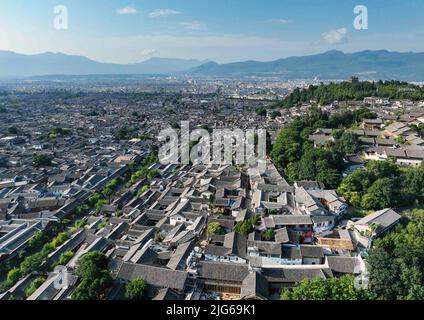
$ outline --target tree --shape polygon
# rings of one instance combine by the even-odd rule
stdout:
[[[94,279],[98,277],[103,269],[107,269],[108,264],[108,260],[105,255],[97,251],[93,251],[84,255],[77,263],[76,268],[76,273],[80,278]]]
[[[274,230],[270,229],[269,229],[264,232],[263,232],[262,236],[262,240],[265,241],[274,241],[275,235],[275,234]]]
[[[278,117],[281,117],[281,112],[277,110],[275,110],[271,112],[271,119],[274,119]]]
[[[77,263],[76,270],[76,275],[82,279],[81,283],[73,293],[72,298],[76,300],[92,300],[97,299],[104,290],[112,284],[113,280],[108,269],[108,260],[105,255],[97,251],[93,251],[84,255]]]
[[[321,105],[327,104],[336,100],[340,101],[353,100],[362,100],[366,97],[370,96],[385,97],[393,99],[403,99],[420,100],[424,98],[424,89],[416,85],[395,81],[376,82],[376,83],[357,81],[359,82],[348,82],[324,84],[317,86],[312,85],[305,89],[296,88],[293,92],[284,98],[277,106],[285,108],[290,108],[312,100],[316,101]],[[373,119],[377,116],[366,108],[362,108],[350,113],[355,121],[361,121],[366,118]],[[350,118],[344,118],[338,115],[339,123],[344,123],[340,121]]]
[[[337,142],[336,149],[341,153],[345,155],[353,155],[357,153],[360,149],[361,144],[358,136],[355,134],[349,131],[344,131],[340,138]]]
[[[33,157],[33,164],[35,167],[50,166],[52,165],[52,162],[50,157],[44,154],[34,154]]]
[[[389,161],[369,161],[366,165],[366,169],[367,171],[373,178],[375,180],[382,178],[389,178],[398,177],[400,174],[400,170],[398,166],[396,164]]]
[[[290,182],[295,182],[293,181],[299,180],[299,172],[298,165],[297,163],[289,162],[284,171],[285,174]]]
[[[242,222],[241,221],[237,223],[234,229],[234,231],[235,231],[245,236],[248,236],[253,230],[253,226],[254,224],[251,219],[249,219]]]
[[[53,249],[55,249],[61,245],[70,238],[70,234],[67,232],[60,232],[51,242]]]
[[[106,198],[111,197],[118,185],[118,183],[116,179],[113,179],[103,188],[102,193]]]
[[[125,289],[125,298],[132,300],[140,300],[144,299],[147,289],[147,285],[143,279],[139,278],[137,278],[126,284]]]
[[[180,129],[180,125],[175,121],[171,123],[171,128],[174,129]]]
[[[360,169],[355,171],[349,175],[343,180],[338,189],[338,193],[344,197],[347,201],[350,204],[357,207],[360,206],[360,202],[362,195],[365,191],[372,183],[372,181],[368,172],[366,169]],[[354,202],[351,198],[355,198],[355,204]],[[359,204],[358,201],[358,196],[359,198]]]
[[[38,277],[32,281],[29,287],[25,290],[25,294],[27,298],[33,294],[46,280],[46,278],[44,277]]]
[[[87,204],[83,204],[83,205],[78,206],[75,211],[76,215],[81,215],[89,212],[90,208]]]
[[[65,136],[69,134],[70,132],[70,130],[66,128],[64,128],[56,127],[51,130],[48,137],[50,138],[48,139],[56,139],[56,138]]]
[[[218,222],[211,222],[208,226],[207,233],[208,231],[208,235],[216,235],[223,234],[224,232],[221,226]]]
[[[370,290],[380,297],[391,300],[398,298],[398,293],[401,286],[399,275],[399,270],[397,265],[393,263],[393,258],[387,252],[382,249],[378,248],[374,248],[372,251],[368,260],[370,271],[369,286]]]
[[[335,170],[341,174],[345,167],[343,160],[345,152],[352,152],[352,149],[356,149],[357,137],[349,133],[345,135],[340,145],[331,143],[316,149],[309,140],[309,136],[318,128],[330,128],[334,129],[340,127],[348,126],[356,121],[355,115],[349,111],[331,115],[319,108],[311,107],[307,114],[296,118],[289,124],[282,128],[277,137],[270,154],[271,158],[278,169],[284,172],[290,181],[299,179],[316,180],[319,173],[327,171],[325,175],[320,176],[321,180],[325,180],[332,188],[337,187],[339,181],[336,179]],[[342,130],[341,131],[340,138],[343,134]]]
[[[136,132],[135,128],[120,127],[122,128],[118,128],[114,135],[117,140],[127,140],[133,138],[135,135],[136,137]]]
[[[59,258],[57,264],[57,265],[61,265],[64,266],[71,260],[74,255],[75,254],[71,251],[67,251],[63,253],[62,253]]]
[[[340,174],[337,170],[333,169],[328,169],[318,173],[317,177],[316,175],[316,180],[322,183],[329,189],[333,189],[337,188],[340,184],[342,178]]]
[[[299,150],[301,150],[302,142],[299,133],[294,129],[290,127],[286,127],[282,129],[277,137],[272,150],[271,155],[275,163],[279,168],[283,169],[291,162],[296,162],[300,157]]]
[[[404,220],[391,232],[387,234],[382,238],[376,240],[368,258],[370,277],[370,290],[383,299],[423,299],[424,289],[424,210],[420,209],[416,209],[405,215]]]
[[[159,170],[151,170],[153,171],[149,171],[147,174],[147,177],[149,181],[150,181],[161,176],[159,172],[157,171]]]
[[[101,293],[103,291],[112,284],[112,279],[109,270],[103,270],[100,276],[92,280],[88,279],[89,278],[84,278],[72,295],[72,299],[77,300],[98,300]]]
[[[31,249],[34,249],[40,246],[41,246],[44,236],[43,237],[43,232],[39,231],[37,231],[34,235],[29,241],[28,243],[28,247]]]
[[[148,185],[144,185],[141,189],[140,194],[144,194],[148,189],[149,191],[149,186]]]
[[[22,276],[20,271],[21,270],[17,268],[13,268],[8,272],[6,280],[6,283],[10,286],[14,285],[21,277]]]
[[[102,197],[103,196],[99,193],[97,192],[95,193],[91,196],[89,197],[88,202],[90,206],[94,206]]]
[[[109,202],[109,201],[104,199],[100,199],[95,205],[95,209],[98,211],[100,211],[102,208],[104,206],[110,203]]]
[[[343,276],[345,277],[338,278],[322,279],[324,278],[306,279],[300,282],[297,286],[292,289],[286,289],[281,294],[281,299],[284,300],[366,300],[370,298],[370,295],[364,290],[355,288],[354,284],[354,280],[352,276]]]
[[[45,251],[43,249],[43,251],[36,253],[33,255],[26,257],[23,261],[20,266],[21,274],[26,275],[34,271],[40,271],[43,264],[47,256]]]
[[[299,174],[299,178],[303,180],[318,180],[318,175],[321,179],[326,181],[332,187],[337,187],[340,180],[340,174],[337,168],[341,168],[339,163],[342,163],[337,154],[323,148],[308,148],[304,153],[300,161],[298,166]],[[338,180],[335,183],[334,180]]]
[[[424,200],[424,172],[423,168],[413,168],[401,169],[395,164],[389,161],[369,161],[364,168],[355,171],[343,180],[338,189],[338,193],[344,197],[349,204],[355,207],[367,210],[376,210],[388,207],[399,207],[411,205],[415,202]]]
[[[405,144],[407,142],[406,138],[402,136],[399,136],[395,138],[395,141],[399,144]]]
[[[12,135],[14,135],[18,134],[18,129],[15,127],[13,126],[8,128],[8,133]]]
[[[395,206],[397,202],[398,191],[396,187],[395,181],[389,178],[382,178],[374,182],[362,199],[361,205],[363,209],[370,210],[377,210]]]
[[[404,170],[404,177],[402,185],[406,193],[413,197],[411,198],[416,198],[420,203],[424,202],[424,167],[419,167],[417,168],[408,168]]]
[[[75,221],[75,225],[74,223],[75,228],[80,229],[84,227],[87,223],[87,221],[85,220],[81,220],[83,219]]]
[[[262,107],[258,108],[257,108],[255,112],[257,113],[257,115],[264,117],[268,116],[267,115],[267,111],[266,108]]]

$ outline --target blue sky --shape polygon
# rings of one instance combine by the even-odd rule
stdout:
[[[83,55],[101,62],[133,63],[145,60],[153,56],[204,59],[212,59],[218,62],[227,62],[245,60],[272,60],[289,56],[313,54],[333,49],[351,52],[367,49],[385,49],[399,51],[424,51],[424,1],[420,0],[342,0],[142,0],[0,0],[0,50],[9,50],[29,54],[49,51]],[[353,8],[357,5],[366,5],[369,13],[369,30],[355,30],[353,26],[354,15]],[[58,5],[65,5],[68,9],[68,30],[53,29],[54,8]]]

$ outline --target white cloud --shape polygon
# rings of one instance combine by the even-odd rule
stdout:
[[[180,22],[179,24],[185,28],[186,29],[192,31],[197,31],[201,30],[205,28],[205,25],[201,23],[198,21],[193,21],[189,22]]]
[[[117,10],[117,14],[123,15],[136,14],[138,13],[138,10],[130,6],[128,6]]]
[[[150,56],[156,53],[157,51],[154,49],[144,49],[141,51],[141,55],[144,56]]]
[[[288,24],[293,23],[293,20],[287,19],[271,19],[270,21],[274,23],[283,24]]]
[[[322,34],[323,39],[330,44],[339,44],[347,42],[347,36],[348,30],[345,28],[341,28],[339,29],[331,30]]]
[[[156,18],[165,16],[176,15],[181,14],[181,12],[176,10],[170,9],[157,9],[149,13],[149,17],[152,18]]]

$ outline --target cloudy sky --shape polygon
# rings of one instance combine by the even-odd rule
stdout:
[[[255,59],[265,61],[291,56],[312,54],[334,49],[351,52],[367,49],[385,49],[399,51],[424,51],[424,0],[362,0],[277,0],[88,0],[0,0],[0,50],[8,50],[28,54],[40,53],[48,51],[82,55],[101,62],[134,63],[153,57],[162,57],[210,59],[220,62],[226,62]],[[354,9],[356,5],[365,5],[368,9],[368,30],[356,30],[353,23],[355,18]],[[54,8],[58,5],[66,5],[68,16],[68,29],[54,29],[55,16]]]

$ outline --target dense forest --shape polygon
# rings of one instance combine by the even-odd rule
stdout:
[[[366,97],[372,96],[377,97],[395,99],[409,99],[415,101],[424,99],[424,88],[404,82],[394,81],[363,82],[357,81],[351,82],[333,83],[317,86],[310,85],[308,89],[301,89],[297,88],[289,95],[282,100],[278,105],[280,107],[289,108],[313,101],[321,105],[332,103],[334,101],[362,100]]]
[[[397,299],[420,300],[424,299],[424,210],[420,209],[416,209],[411,212],[405,214],[403,223],[397,226],[395,230],[384,237],[375,241],[373,248],[367,261],[369,264],[369,289],[380,298],[387,299]]]
[[[420,205],[424,204],[424,167],[413,167],[401,168],[390,161],[371,161],[366,164],[365,168],[357,170],[345,178],[337,190],[339,194],[345,198],[349,205],[365,210],[376,210],[390,207],[394,208],[405,207],[416,204]]]
[[[279,170],[285,174],[290,182],[297,180],[316,180],[325,184],[326,188],[337,188],[341,181],[341,174],[345,168],[343,158],[347,155],[356,153],[360,147],[360,143],[357,136],[345,130],[365,118],[373,118],[376,116],[365,108],[353,111],[346,110],[339,113],[329,114],[318,108],[311,108],[307,114],[296,118],[281,130],[272,148],[271,155],[273,161]],[[318,128],[326,128],[339,129],[334,131],[334,135],[337,139],[335,143],[329,144],[320,148],[314,148],[312,142],[307,138]]]

